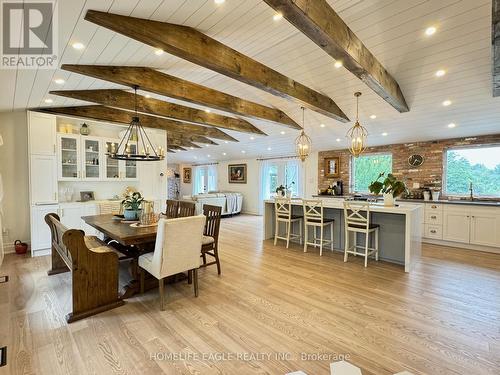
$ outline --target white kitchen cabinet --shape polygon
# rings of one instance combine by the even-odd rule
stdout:
[[[57,134],[57,146],[58,156],[57,161],[58,167],[58,179],[61,181],[73,181],[81,179],[81,148],[80,137],[79,135],[65,134]]]
[[[58,189],[57,182],[57,174],[56,157],[53,155],[37,155],[30,155],[30,196],[32,204],[42,204],[57,203],[58,201],[57,193]]]
[[[465,243],[469,243],[470,239],[470,215],[469,210],[465,207],[447,207],[444,209],[443,226],[443,240],[457,242]]]
[[[128,161],[113,159],[106,155],[107,152],[112,150],[112,146],[117,151],[120,140],[118,139],[103,139],[103,158],[102,156],[103,164],[102,180],[108,180],[136,181],[138,178],[138,170],[140,169],[136,161]],[[131,153],[135,153],[137,148],[136,144],[132,143],[130,146]]]
[[[489,209],[472,209],[470,213],[471,224],[470,227],[470,243],[472,244],[488,246],[500,246],[500,216],[494,208]]]
[[[81,146],[82,154],[81,159],[82,163],[81,167],[82,173],[82,179],[93,181],[98,181],[102,179],[102,162],[105,155],[102,151],[102,145],[104,144],[100,138],[94,137],[83,136],[81,139]]]
[[[81,204],[62,204],[59,207],[58,215],[59,213],[61,223],[69,229],[82,229],[81,219],[82,213]]]
[[[97,236],[100,232],[98,231],[94,228],[85,223],[81,218],[81,217],[85,216],[98,215],[99,213],[99,206],[95,204],[83,204],[81,210],[80,215],[81,225],[81,229],[84,230],[85,234],[88,235],[92,235]]]
[[[56,155],[56,117],[51,115],[28,111],[29,135],[29,152],[32,156],[34,154],[41,155]]]
[[[58,205],[33,205],[31,208],[31,246],[32,256],[37,252],[44,250],[47,250],[51,248],[51,235],[50,230],[48,226],[45,221],[45,216],[49,213],[57,213]]]

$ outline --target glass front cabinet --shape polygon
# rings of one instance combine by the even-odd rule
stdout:
[[[133,161],[126,161],[113,159],[106,155],[105,154],[104,162],[104,179],[109,180],[137,180],[138,177],[137,172],[137,162]],[[118,139],[109,139],[104,141],[104,154],[110,152],[114,150],[118,150],[118,146],[121,140]],[[137,147],[135,143],[130,144],[130,149],[131,153],[136,153]]]
[[[82,165],[83,175],[82,173],[82,178],[88,180],[101,180],[101,170],[103,154],[101,151],[101,140],[96,138],[82,137],[81,140],[83,152]]]
[[[58,145],[58,179],[62,181],[81,180],[80,162],[81,164],[80,135],[63,134],[65,135],[58,135],[57,139]]]
[[[134,161],[127,161],[112,159],[106,154],[114,147],[118,149],[119,139],[106,139],[95,137],[82,136],[74,134],[58,134],[58,181],[71,181],[84,180],[97,181],[137,180],[138,176],[137,169],[137,163]],[[137,144],[130,144],[130,149],[132,153],[136,152]]]

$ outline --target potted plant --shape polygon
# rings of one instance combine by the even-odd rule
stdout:
[[[383,177],[384,177],[385,173],[380,173],[376,180],[371,183],[368,188],[370,192],[376,195],[383,194],[385,206],[394,206],[394,199],[401,195],[403,193],[407,191],[407,187],[403,181],[399,180],[392,174],[388,174],[386,178],[382,181],[378,181]]]
[[[124,210],[124,218],[127,220],[137,220],[139,216],[141,209],[141,205],[144,199],[139,192],[133,192],[124,199],[122,203]]]
[[[276,192],[278,195],[279,196],[285,196],[285,192],[286,190],[284,186],[282,185],[281,185],[276,188]]]

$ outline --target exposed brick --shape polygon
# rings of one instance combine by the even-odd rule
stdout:
[[[405,176],[410,184],[409,188],[414,183],[420,183],[421,186],[430,185],[441,187],[443,176],[444,151],[449,148],[458,146],[477,145],[500,144],[500,134],[492,135],[450,139],[425,142],[418,142],[372,147],[367,148],[364,154],[379,153],[383,152],[392,153],[393,161],[393,171],[395,174]],[[350,177],[351,156],[348,150],[319,151],[318,162],[318,189],[324,190],[331,184],[340,179],[344,181],[344,192],[349,193],[351,184]],[[340,177],[336,178],[326,178],[324,175],[324,168],[325,158],[338,157],[340,157]],[[424,163],[419,169],[415,169],[408,164],[408,157],[413,154],[420,154],[424,156]]]

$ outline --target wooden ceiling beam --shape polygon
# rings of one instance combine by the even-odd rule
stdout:
[[[279,109],[272,108],[246,100],[197,84],[145,67],[130,67],[120,66],[63,64],[61,68],[64,70],[131,87],[137,86],[142,90],[188,102],[259,120],[264,120],[295,129],[300,130],[301,126]]]
[[[277,96],[298,101],[300,104],[324,115],[343,122],[350,121],[347,117],[331,98],[316,91],[231,48],[191,27],[91,10],[88,10],[85,17],[86,20],[144,43],[201,66],[255,87]]]
[[[343,65],[393,107],[400,112],[408,112],[409,108],[398,84],[395,80],[340,17],[330,6],[326,0],[264,0],[267,4],[280,13],[293,25],[335,59],[342,61]]]
[[[493,65],[492,69],[493,75],[493,97],[500,97],[500,0],[493,0],[492,3],[492,55]]]
[[[206,144],[211,145],[218,145],[218,143],[214,142],[214,141],[202,136],[194,135],[188,135],[176,133],[169,133],[166,135],[170,138],[177,140],[185,140],[191,142]]]
[[[129,124],[135,113],[97,105],[91,105],[89,106],[57,107],[51,107],[36,109],[37,111],[42,112],[59,115],[64,115],[92,119],[100,121],[111,122],[125,124]],[[137,114],[143,127],[162,129],[168,132],[190,135],[196,135],[224,140],[238,142],[236,139],[218,129],[209,127],[184,123],[168,119],[141,114]]]
[[[237,131],[261,135],[266,134],[247,121],[233,118],[213,113],[208,113],[202,110],[167,102],[153,98],[147,98],[141,95],[137,95],[137,110],[147,114],[151,114],[197,124],[206,125]],[[51,94],[76,99],[127,110],[134,110],[136,97],[133,93],[118,89],[103,89],[99,90],[72,90],[50,91]]]
[[[167,136],[167,145],[172,146],[177,146],[190,147],[199,149],[202,147],[200,146],[187,140],[182,139],[178,139],[172,138]]]

